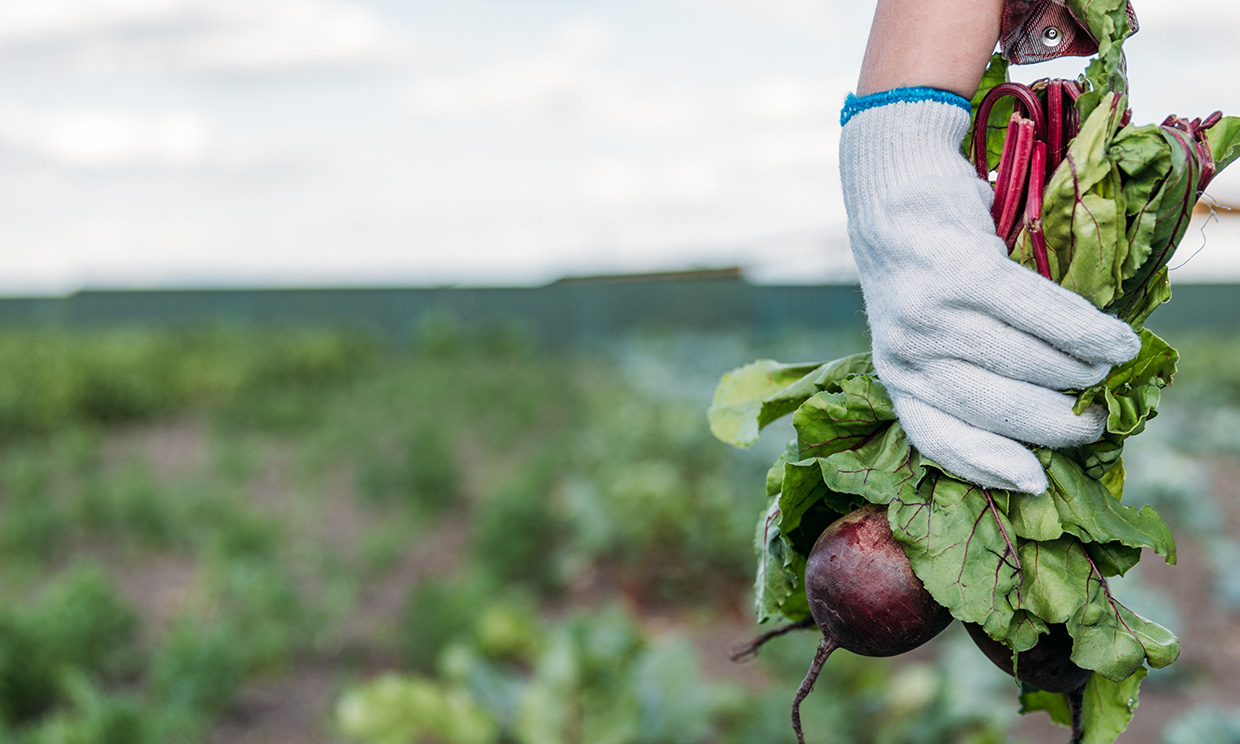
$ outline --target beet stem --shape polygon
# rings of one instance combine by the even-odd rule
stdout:
[[[1031,159],[1025,215],[1025,225],[1028,230],[1037,272],[1047,279],[1052,279],[1049,266],[1048,249],[1042,227],[1041,218],[1046,166],[1047,147],[1045,142],[1037,142],[1034,147]]]
[[[987,137],[990,129],[989,118],[994,105],[1002,98],[1010,96],[1016,100],[1015,113],[1020,113],[1023,107],[1025,115],[1033,119],[1035,130],[1035,138],[1042,139],[1044,127],[1042,108],[1037,95],[1028,87],[1018,83],[1006,82],[993,87],[980,103],[975,120],[973,140],[973,149],[975,166],[980,179],[988,180],[989,172]],[[1010,129],[1007,136],[1011,137]]]
[[[798,744],[805,744],[800,715],[800,705],[812,690],[815,683],[827,659],[838,646],[834,639],[824,634],[823,638],[818,647],[813,661],[806,676],[800,685],[792,704],[791,713],[792,726],[797,738]]]
[[[1062,161],[1065,144],[1064,136],[1065,132],[1064,89],[1064,80],[1052,80],[1048,82],[1046,96],[1047,118],[1048,131],[1046,140],[1048,149],[1047,156],[1048,161],[1047,178]]]
[[[761,647],[771,640],[796,630],[812,628],[816,626],[811,618],[780,626],[758,636],[748,643],[734,649],[734,653],[730,657],[731,661],[737,663],[747,662],[757,657]]]
[[[1012,114],[1005,134],[1004,147],[996,170],[995,195],[991,210],[992,219],[998,229],[1002,214],[1006,207],[1008,201],[1013,198],[1010,193],[1012,186],[1012,172],[1016,157],[1015,153],[1019,137],[1018,123],[1021,119],[1018,114]],[[1004,237],[1001,231],[999,236]]]
[[[1071,715],[1072,725],[1072,738],[1069,744],[1082,744],[1084,736],[1083,724],[1082,720],[1083,710],[1084,684],[1076,689],[1065,694],[1066,695]]]
[[[1004,161],[1000,166],[992,213],[998,235],[1004,238],[1009,254],[1014,246],[1017,224],[1016,218],[1020,208],[1036,135],[1035,124],[1014,113],[1008,131],[1008,142],[1014,142],[1010,154],[1005,146]]]

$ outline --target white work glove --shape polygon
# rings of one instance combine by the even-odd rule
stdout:
[[[955,475],[980,485],[1033,493],[1045,492],[1048,483],[1037,458],[1020,442],[1058,448],[1096,441],[1104,431],[1106,411],[1097,405],[1078,417],[1073,412],[1074,398],[1057,391],[1081,389],[1103,380],[1112,365],[1131,359],[1140,349],[1139,339],[1125,323],[1094,308],[1088,301],[1009,259],[1003,241],[996,236],[990,214],[993,193],[960,152],[970,121],[967,101],[952,94],[924,88],[907,88],[849,101],[844,112],[840,164],[852,249],[858,266],[872,337],[874,365],[914,446]]]

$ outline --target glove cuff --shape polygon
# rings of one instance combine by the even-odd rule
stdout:
[[[858,97],[851,93],[846,97],[845,104],[841,112],[841,126],[846,125],[853,116],[862,111],[898,102],[914,103],[928,101],[954,105],[971,112],[971,103],[966,99],[952,92],[926,87],[902,87]]]
[[[954,94],[927,88],[904,88],[860,98],[850,97],[841,118],[845,121],[840,140],[840,168],[846,204],[852,207],[878,199],[913,180],[978,178],[962,152],[962,143],[969,130],[971,118],[968,102]]]

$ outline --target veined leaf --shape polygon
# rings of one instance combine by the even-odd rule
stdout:
[[[1166,629],[1137,615],[1114,599],[1103,575],[1083,543],[1069,535],[1054,541],[1023,543],[1019,549],[1024,577],[1019,596],[1019,606],[1050,623],[1065,622],[1074,640],[1071,659],[1078,665],[1097,672],[1114,681],[1122,681],[1147,662],[1156,668],[1173,662],[1178,653],[1178,640]]]
[[[870,440],[878,436],[897,418],[886,390],[876,379],[869,375],[845,379],[838,384],[839,392],[821,392],[809,399],[798,408],[793,418],[799,444],[799,454],[803,457],[827,457],[838,452],[863,447]]]
[[[1078,398],[1073,410],[1080,414],[1103,393],[1109,414],[1106,431],[1125,437],[1138,433],[1144,428],[1145,422],[1156,414],[1162,388],[1170,385],[1177,368],[1179,353],[1147,328],[1139,332],[1142,348],[1133,359],[1115,367],[1104,383],[1084,391]]]
[[[1035,494],[1016,493],[1011,496],[1010,505],[1006,513],[1011,521],[1015,533],[1018,537],[1029,540],[1054,540],[1063,534],[1062,520],[1055,505],[1055,501],[1049,493]]]
[[[1108,431],[1126,436],[1139,432],[1143,427],[1146,420],[1155,414],[1162,389],[1170,384],[1176,371],[1179,357],[1178,352],[1149,329],[1142,329],[1139,334],[1142,342],[1142,348],[1133,359],[1115,368],[1106,381],[1107,394],[1106,398],[1109,414],[1107,427]]]
[[[1053,276],[1062,285],[1080,294],[1098,307],[1104,307],[1113,300],[1119,289],[1116,276],[1126,254],[1126,224],[1122,189],[1115,188],[1116,173],[1112,163],[1107,156],[1107,146],[1117,130],[1126,105],[1124,96],[1110,93],[1086,120],[1047,185],[1043,205],[1043,224]]]
[[[1167,629],[1138,615],[1114,600],[1100,579],[1092,582],[1091,600],[1080,607],[1067,623],[1068,630],[1074,639],[1072,661],[1083,668],[1091,669],[1114,682],[1123,681],[1140,669],[1143,662],[1148,662],[1151,667],[1160,668],[1173,662],[1179,655],[1179,640]]]
[[[1169,144],[1158,125],[1128,126],[1119,131],[1108,149],[1108,155],[1122,176],[1126,207],[1128,253],[1120,267],[1119,281],[1127,281],[1137,274],[1150,255],[1153,237],[1159,214],[1158,209],[1164,192],[1163,185],[1172,167],[1172,161]]]
[[[903,545],[916,573],[935,600],[946,607],[960,620],[980,624],[991,638],[1003,640],[1012,624],[1014,612],[1012,597],[1022,582],[1012,525],[983,490],[949,477],[930,474],[914,493],[893,500],[888,514],[893,533]]]
[[[1164,266],[1143,283],[1131,289],[1123,289],[1123,294],[1117,301],[1107,308],[1107,311],[1128,322],[1135,330],[1140,331],[1149,315],[1160,305],[1170,300],[1171,296],[1168,268]]]
[[[1169,528],[1153,507],[1147,506],[1139,510],[1126,506],[1112,496],[1105,485],[1087,476],[1077,463],[1057,452],[1052,453],[1047,471],[1050,483],[1049,493],[1054,500],[1065,530],[1087,542],[1105,543],[1118,542],[1133,548],[1147,547],[1164,556],[1169,564],[1174,564],[1176,559],[1175,541]]]
[[[1083,744],[1111,744],[1127,729],[1137,706],[1139,685],[1149,672],[1143,666],[1121,682],[1114,682],[1099,674],[1091,675],[1082,693],[1082,714]],[[1020,714],[1038,711],[1046,711],[1055,723],[1065,726],[1071,726],[1071,714],[1066,694],[1060,693],[1050,693],[1025,686],[1020,697]]]
[[[1137,271],[1125,281],[1120,293],[1123,298],[1116,310],[1119,315],[1127,319],[1131,314],[1129,297],[1140,298],[1150,294],[1146,286],[1158,281],[1160,273],[1171,259],[1191,220],[1192,209],[1197,199],[1197,185],[1200,174],[1200,164],[1190,157],[1177,134],[1163,127],[1157,127],[1157,132],[1166,141],[1166,150],[1170,165],[1167,176],[1162,182],[1158,194],[1149,201],[1155,213],[1155,224],[1148,238],[1149,244],[1148,257]]]
[[[1111,92],[1125,93],[1127,89],[1125,62],[1122,50],[1122,42],[1131,33],[1125,14],[1127,0],[1068,0],[1068,5],[1073,15],[1087,27],[1099,44],[1098,54],[1087,68],[1085,75],[1092,89],[1081,97],[1077,104],[1083,118],[1088,117],[1100,104],[1102,97]]]
[[[1079,541],[1066,536],[1053,541],[1031,541],[1022,543],[1019,552],[1023,575],[1019,603],[1020,607],[1049,623],[1064,623],[1086,598],[1081,591],[1089,574],[1089,563]]]
[[[860,495],[872,503],[887,504],[903,495],[914,495],[926,473],[919,451],[911,446],[903,429],[896,421],[859,446],[841,451],[818,460],[824,482],[834,491]]]
[[[1086,550],[1098,568],[1105,577],[1123,575],[1138,563],[1141,557],[1141,550],[1118,542],[1107,543],[1085,543]]]
[[[1015,610],[1013,620],[1007,632],[1005,643],[1017,653],[1031,649],[1037,644],[1039,638],[1048,632],[1047,624],[1039,618],[1031,613],[1024,610]]]

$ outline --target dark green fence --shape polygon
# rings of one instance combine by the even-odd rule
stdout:
[[[0,298],[0,325],[7,327],[50,324],[77,327],[100,325],[244,323],[356,326],[403,338],[431,313],[444,313],[467,323],[517,322],[552,344],[580,345],[639,330],[658,328],[749,331],[763,335],[793,328],[856,329],[865,323],[860,293],[856,286],[756,286],[734,277],[701,279],[568,281],[532,288],[410,288],[124,291],[84,291],[62,298]],[[1175,287],[1175,300],[1157,312],[1151,327],[1181,330],[1240,326],[1240,285],[1183,285]]]

